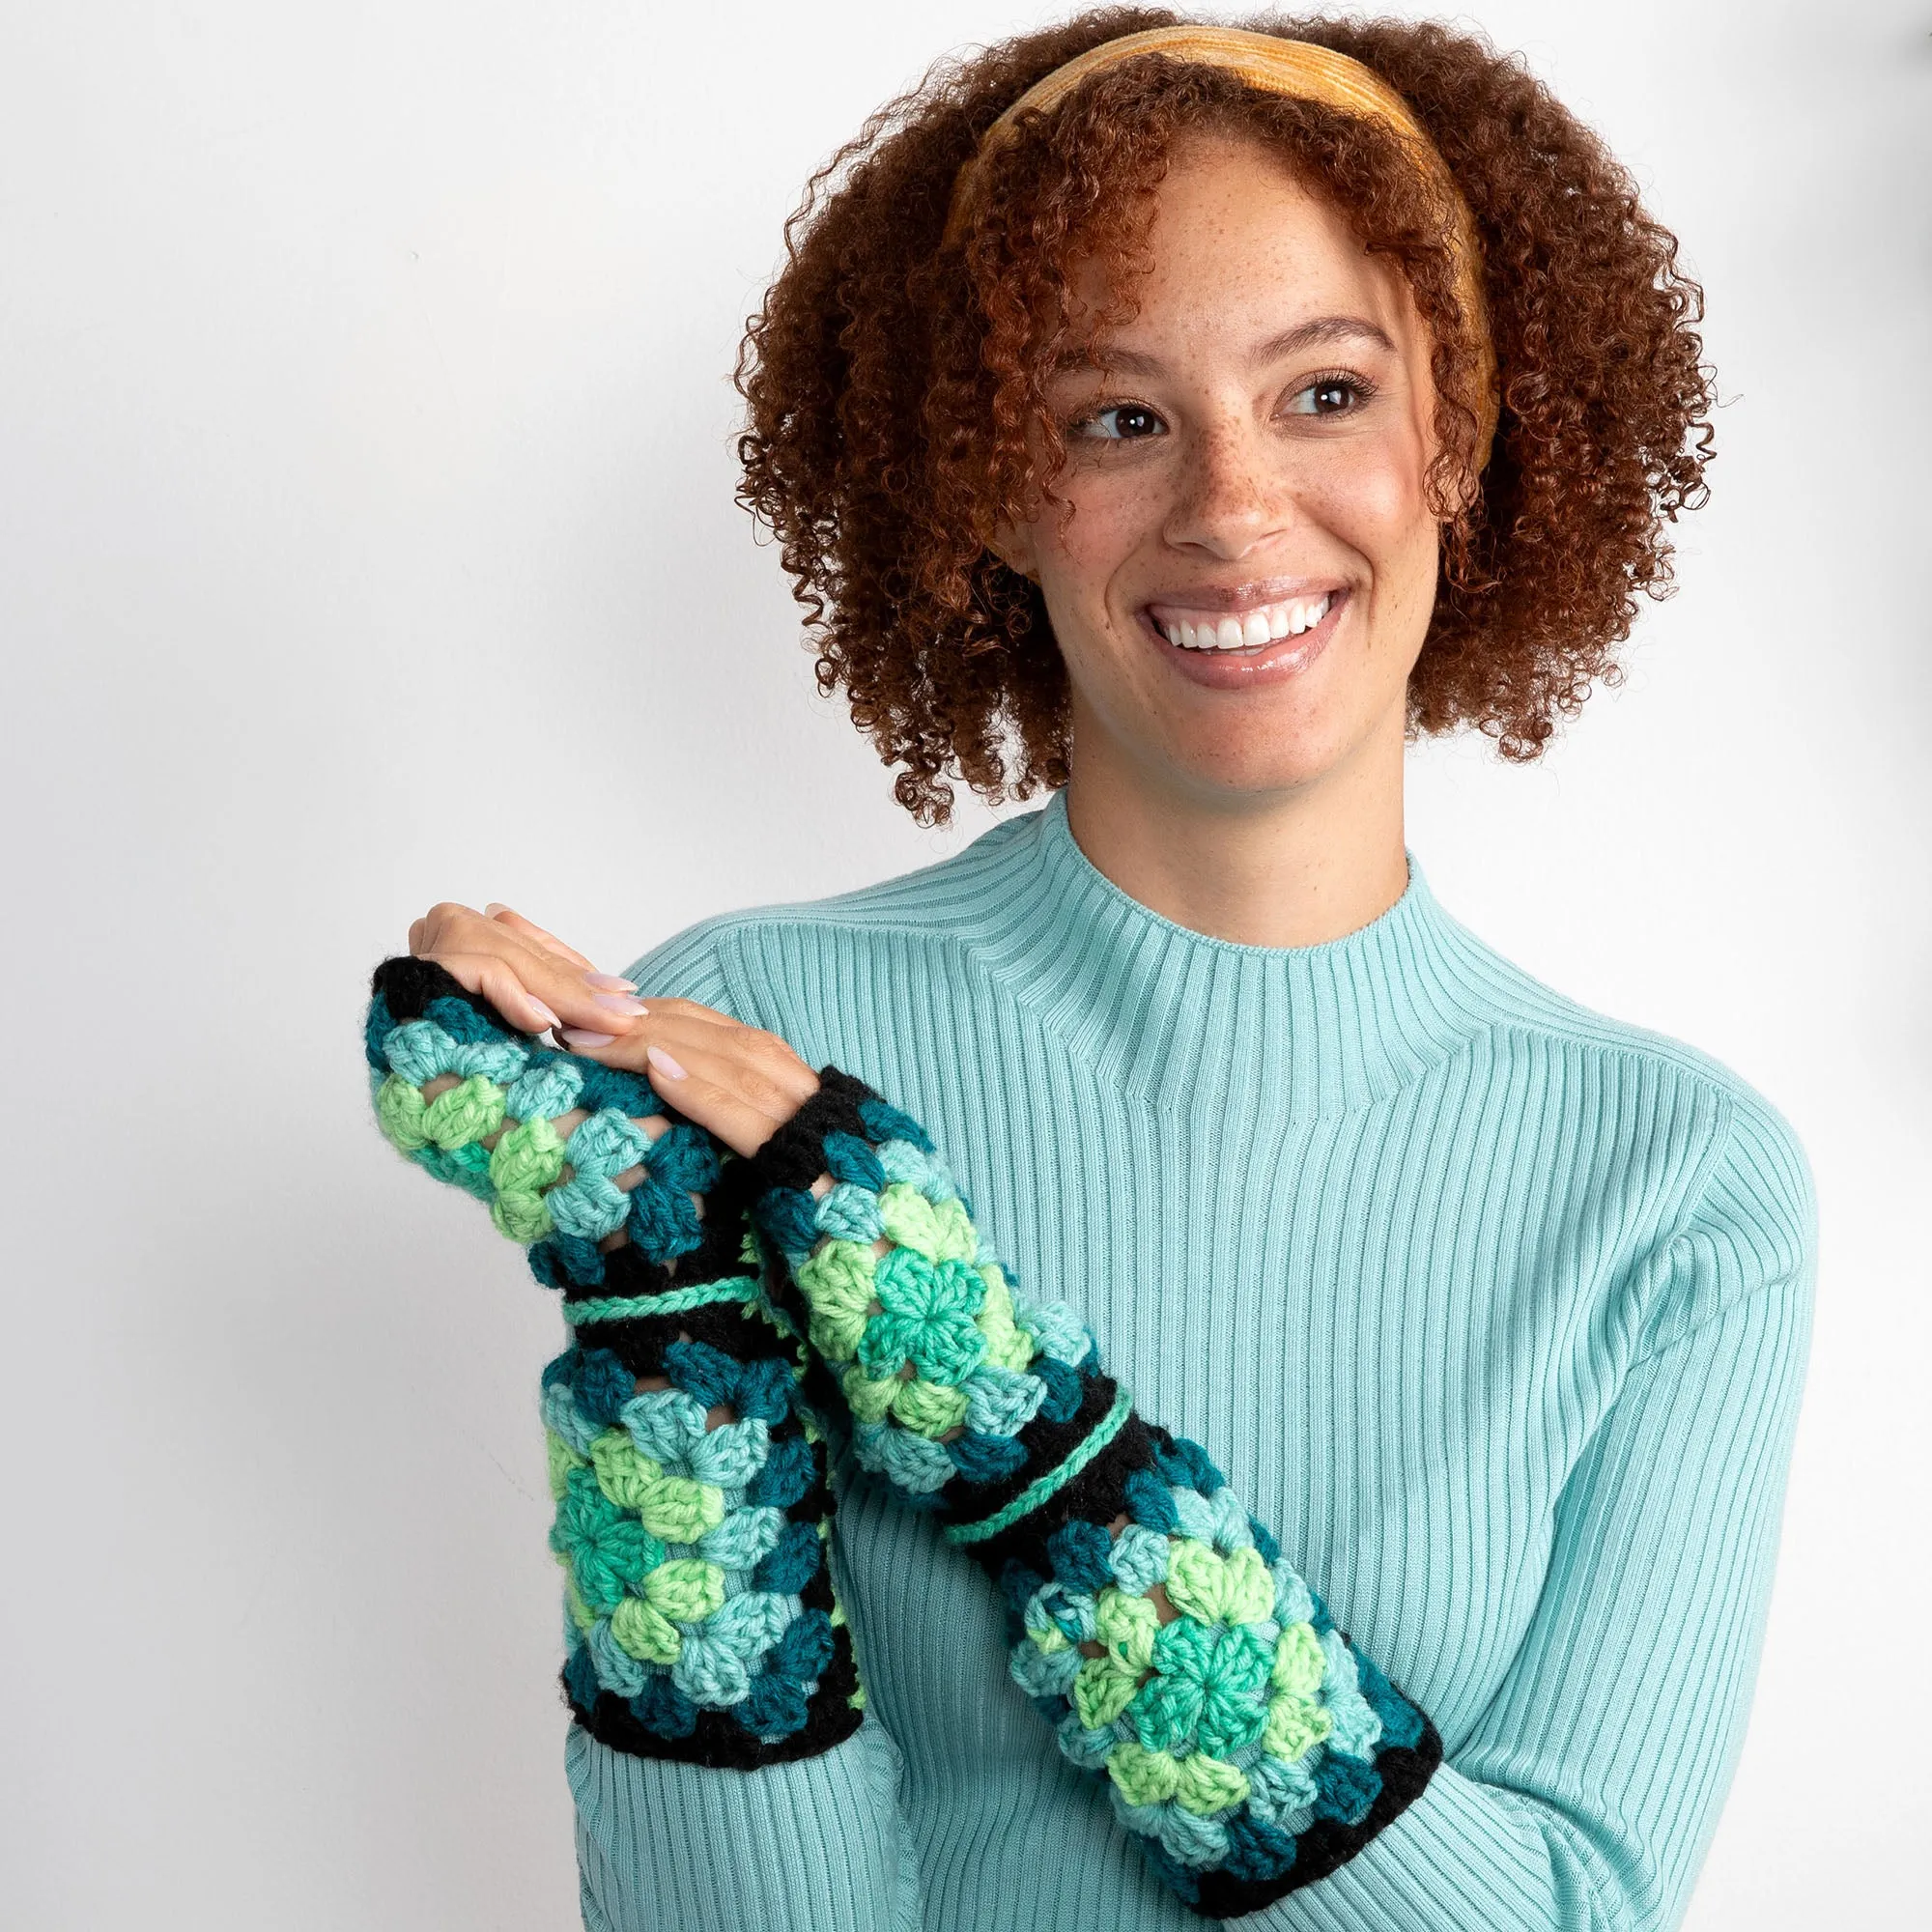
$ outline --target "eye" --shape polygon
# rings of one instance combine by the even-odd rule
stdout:
[[[1153,411],[1143,405],[1125,403],[1108,406],[1078,418],[1070,427],[1076,435],[1099,440],[1140,440],[1165,433],[1166,425]]]
[[[1288,412],[1315,416],[1332,416],[1355,412],[1377,393],[1373,384],[1356,376],[1337,373],[1319,377],[1306,384],[1291,398]]]

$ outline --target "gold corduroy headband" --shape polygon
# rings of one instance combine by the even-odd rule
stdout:
[[[1457,295],[1467,323],[1478,362],[1480,409],[1477,469],[1487,462],[1496,423],[1494,360],[1482,290],[1480,245],[1469,207],[1443,159],[1400,95],[1374,71],[1345,55],[1313,44],[1247,31],[1201,26],[1173,26],[1127,35],[1095,46],[1050,72],[1009,106],[989,128],[955,180],[945,234],[947,246],[959,241],[970,217],[979,164],[1009,139],[1020,115],[1050,110],[1094,73],[1147,53],[1223,69],[1260,90],[1314,101],[1378,124],[1398,138],[1452,211],[1457,234]]]

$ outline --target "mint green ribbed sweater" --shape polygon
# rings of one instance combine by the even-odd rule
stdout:
[[[1808,1337],[1814,1217],[1805,1162],[1787,1126],[1749,1088],[1693,1050],[1581,1010],[1505,963],[1437,907],[1419,873],[1386,916],[1332,945],[1247,948],[1180,928],[1122,894],[1085,859],[1058,795],[936,866],[838,897],[707,919],[629,969],[644,996],[687,996],[780,1034],[813,1066],[835,1062],[922,1122],[958,1175],[983,1235],[1029,1293],[1073,1302],[1142,1412],[1201,1442],[1366,1653],[1435,1719],[1447,1758],[1419,1800],[1339,1872],[1234,1925],[1342,1932],[1666,1927],[1679,1920],[1730,1775],[1749,1704]],[[746,1774],[619,1755],[573,1725],[567,1747],[590,1930],[1121,1932],[1201,1924],[1165,1889],[1008,1676],[1002,1607],[982,1573],[853,1466],[845,1469],[835,1561],[870,1702],[863,1728],[824,1756]]]

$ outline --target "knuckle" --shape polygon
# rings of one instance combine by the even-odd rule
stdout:
[[[785,1111],[786,1095],[778,1083],[753,1068],[745,1076],[741,1084],[741,1095],[760,1113],[770,1115],[778,1114]]]
[[[796,1059],[794,1052],[782,1038],[771,1032],[759,1029],[748,1029],[748,1048],[755,1060],[782,1065]]]

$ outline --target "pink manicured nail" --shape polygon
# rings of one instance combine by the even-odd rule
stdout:
[[[561,1025],[558,1016],[546,1006],[533,998],[527,998],[527,1004],[531,1011],[537,1015],[542,1026],[546,1028],[554,1028]]]
[[[494,919],[497,915],[510,909],[499,902],[488,902],[483,909],[484,917]]]
[[[587,972],[582,975],[585,983],[594,989],[621,994],[634,995],[637,990],[633,983],[617,976],[597,972]]]
[[[687,1077],[686,1070],[668,1053],[655,1044],[647,1048],[646,1060],[669,1078],[680,1079]]]
[[[606,1046],[612,1043],[616,1037],[574,1028],[560,1027],[557,1036],[568,1045],[574,1048],[590,1048]]]
[[[591,996],[595,1003],[609,1009],[628,1017],[644,1015],[648,1010],[646,1006],[633,996],[623,996],[608,993],[596,993]]]

